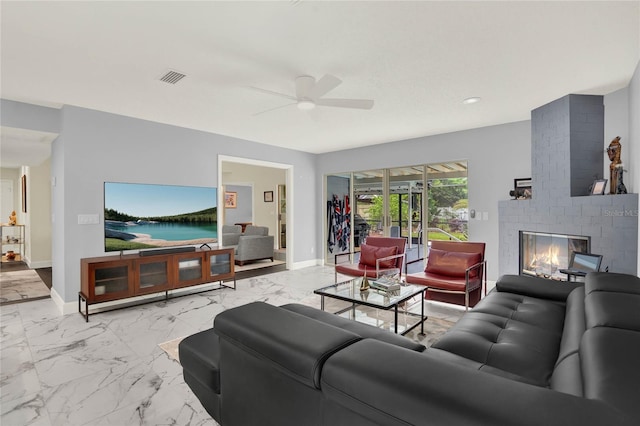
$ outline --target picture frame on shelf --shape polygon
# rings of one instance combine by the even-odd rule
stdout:
[[[516,199],[532,199],[532,178],[518,178],[514,180],[514,190],[509,193]]]
[[[608,181],[607,179],[595,179],[591,187],[590,195],[603,195],[605,191],[606,185]]]
[[[224,200],[224,204],[225,208],[228,208],[233,209],[237,208],[237,192],[232,192],[226,191],[225,193]]]
[[[272,191],[265,191],[264,194],[264,202],[273,202],[274,198],[274,192]]]

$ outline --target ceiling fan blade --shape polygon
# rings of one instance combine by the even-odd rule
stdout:
[[[349,108],[364,109],[368,110],[373,108],[374,102],[373,100],[357,99],[321,99],[316,101],[316,105],[334,107]]]
[[[252,114],[252,116],[256,116],[282,108],[293,105],[297,104],[295,103],[290,103],[288,104],[287,104],[276,107],[259,112]]]
[[[308,98],[316,100],[335,88],[343,82],[336,77],[328,74],[326,74],[319,80],[315,84],[309,91],[307,95]]]
[[[248,86],[248,88],[265,94],[273,95],[296,101],[297,99],[294,97],[289,95],[260,88],[252,86]]]

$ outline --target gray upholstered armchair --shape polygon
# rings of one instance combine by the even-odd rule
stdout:
[[[223,225],[221,234],[222,236],[222,244],[225,246],[234,246],[238,245],[239,238],[242,234],[242,229],[241,225]]]
[[[267,227],[248,225],[243,234],[239,236],[235,254],[235,261],[238,265],[242,265],[247,262],[256,260],[269,259],[273,262],[274,250],[274,236],[268,235],[269,229]]]

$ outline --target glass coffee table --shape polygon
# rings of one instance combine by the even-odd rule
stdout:
[[[321,309],[325,311],[325,297],[350,302],[352,305],[333,313],[340,314],[352,310],[354,319],[355,319],[355,311],[357,306],[365,306],[388,311],[392,309],[394,313],[393,328],[395,333],[398,334],[398,325],[399,305],[419,294],[421,302],[421,310],[419,314],[404,310],[400,312],[405,315],[417,317],[417,322],[402,330],[401,334],[405,335],[419,325],[421,334],[424,334],[424,323],[427,319],[424,314],[424,294],[427,289],[427,286],[413,285],[401,285],[399,290],[388,292],[371,288],[365,291],[360,291],[360,287],[362,282],[362,278],[357,278],[335,284],[315,290],[314,293],[321,296]]]

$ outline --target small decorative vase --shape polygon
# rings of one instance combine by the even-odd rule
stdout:
[[[6,259],[9,260],[15,260],[16,256],[15,252],[13,251],[7,251],[6,255]]]

